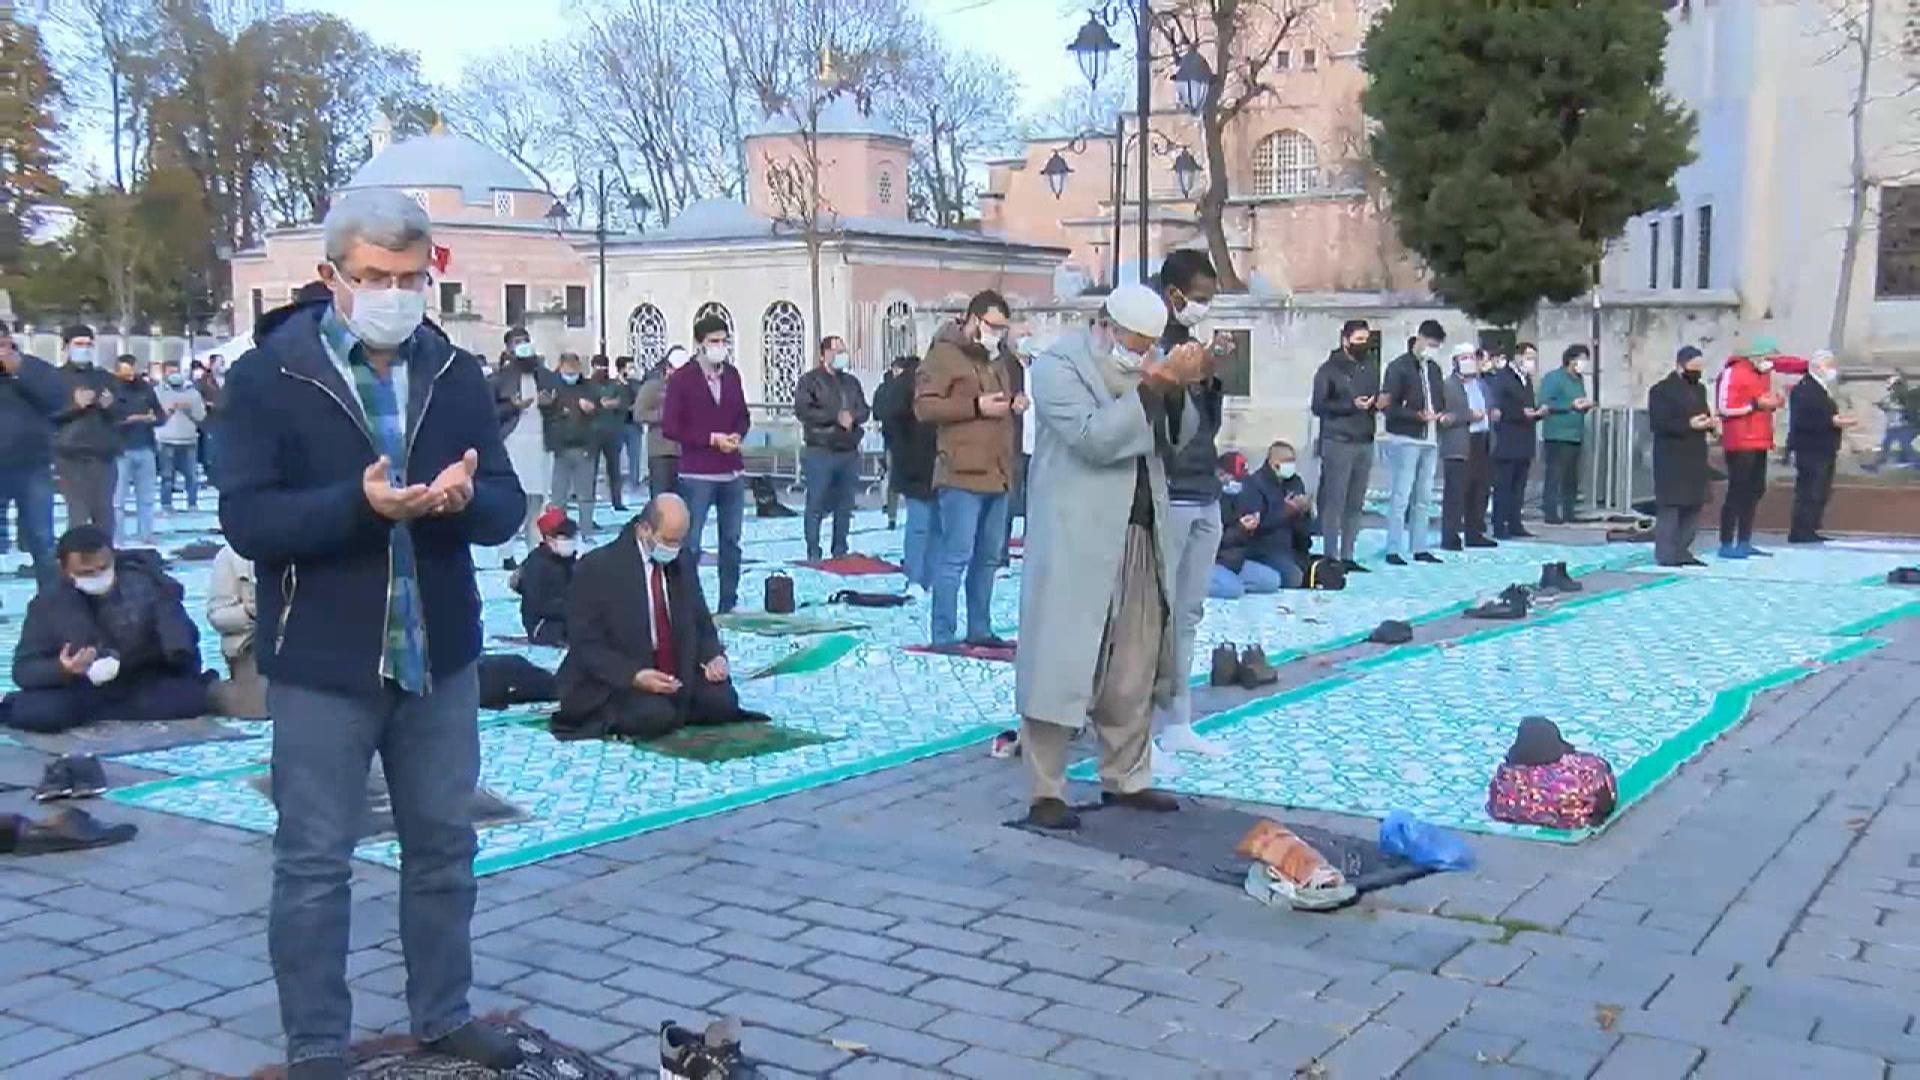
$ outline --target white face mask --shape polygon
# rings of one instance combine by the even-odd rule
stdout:
[[[1298,468],[1296,462],[1285,462],[1278,464],[1275,468],[1275,472],[1281,479],[1293,479],[1297,474]]]
[[[1567,366],[1570,373],[1576,376],[1580,376],[1584,374],[1585,364],[1579,361],[1574,361]]]
[[[75,587],[85,594],[96,597],[103,596],[111,591],[115,583],[115,574],[112,568],[100,573],[72,579]]]
[[[677,370],[685,365],[689,360],[689,355],[685,350],[680,350],[668,355],[666,362],[669,370]]]
[[[711,344],[703,347],[702,358],[702,363],[710,368],[717,368],[723,365],[731,358],[731,346],[727,344]]]
[[[1210,309],[1210,304],[1189,300],[1176,314],[1177,321],[1187,328],[1192,328],[1204,320]]]
[[[85,368],[92,367],[95,361],[95,348],[91,345],[75,345],[69,347],[68,354],[69,361],[75,366]]]
[[[838,372],[847,372],[851,366],[851,358],[849,354],[844,352],[840,352],[833,355],[830,360],[832,369]]]
[[[1239,494],[1244,488],[1243,482],[1239,480],[1227,480],[1222,482],[1222,489],[1223,493],[1231,495]]]
[[[514,356],[519,359],[526,360],[532,359],[537,355],[534,346],[530,341],[521,341],[514,345],[512,351]]]
[[[377,349],[393,349],[408,340],[424,318],[427,300],[423,292],[399,288],[371,289],[347,285],[352,297],[352,313],[342,315],[348,327],[364,345]],[[346,276],[335,264],[334,269],[342,284],[346,284]]]
[[[656,563],[666,565],[673,563],[678,559],[681,553],[681,547],[676,545],[671,546],[655,542],[648,552],[649,558]]]
[[[576,371],[564,371],[559,373],[561,380],[568,385],[577,384],[580,378],[580,373]]]
[[[1146,353],[1134,353],[1116,341],[1112,344],[1111,357],[1121,371],[1130,374],[1139,372],[1143,368],[1147,358]]]
[[[573,538],[562,537],[550,540],[548,544],[551,551],[557,556],[564,559],[572,558],[577,552],[577,540]]]
[[[979,343],[990,355],[997,352],[1004,337],[1004,332],[992,329],[982,322],[980,329]]]

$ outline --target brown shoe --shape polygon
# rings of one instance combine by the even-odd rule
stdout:
[[[1062,800],[1050,798],[1035,799],[1031,804],[1027,820],[1028,824],[1038,828],[1059,831],[1068,831],[1077,830],[1080,824],[1079,816]]]
[[[1143,811],[1161,813],[1178,811],[1182,806],[1173,794],[1160,790],[1151,788],[1129,793],[1102,792],[1103,805],[1118,806]]]

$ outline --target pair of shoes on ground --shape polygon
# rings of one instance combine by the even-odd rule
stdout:
[[[102,765],[94,755],[63,755],[48,764],[34,793],[36,801],[46,802],[55,800],[93,798],[105,793],[109,788]]]
[[[1757,548],[1749,543],[1723,544],[1718,552],[1718,557],[1723,560],[1740,560],[1756,557],[1771,557],[1771,553]]]
[[[1164,791],[1150,788],[1134,792],[1122,793],[1103,791],[1101,797],[1102,805],[1156,813],[1176,812],[1181,808],[1176,796]],[[1030,806],[1027,822],[1030,826],[1053,831],[1072,831],[1080,826],[1080,815],[1063,800],[1052,798],[1035,799]]]
[[[1580,592],[1584,590],[1584,586],[1572,578],[1565,562],[1551,562],[1543,565],[1538,591],[1545,594]]]
[[[753,1080],[761,1075],[756,1066],[745,1058],[741,1045],[741,1026],[739,1020],[730,1018],[712,1022],[703,1032],[682,1027],[672,1021],[662,1023],[660,1030],[659,1077],[663,1080]]]
[[[1495,599],[1476,606],[1463,613],[1468,618],[1491,620],[1514,620],[1525,618],[1531,607],[1531,593],[1525,586],[1514,584],[1502,591]]]
[[[474,1020],[439,1039],[423,1042],[422,1048],[431,1053],[472,1063],[502,1073],[510,1072],[520,1065],[526,1055],[512,1032]],[[347,1080],[350,1067],[344,1058],[326,1057],[306,1060],[291,1064],[287,1071],[287,1080]],[[663,1050],[663,1069],[666,1064]],[[712,1074],[723,1076],[739,1074]]]
[[[1412,557],[1413,562],[1432,564],[1441,564],[1441,560],[1430,552],[1416,552]],[[1385,560],[1389,565],[1404,567],[1409,565],[1408,560],[1396,553],[1386,555]]]
[[[1249,690],[1278,682],[1278,674],[1260,647],[1251,645],[1237,652],[1232,643],[1223,643],[1213,651],[1209,684],[1216,687],[1237,686]]]

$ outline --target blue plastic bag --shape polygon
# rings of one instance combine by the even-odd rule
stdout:
[[[1461,837],[1453,832],[1415,818],[1403,810],[1392,810],[1380,825],[1379,845],[1384,854],[1404,858],[1423,868],[1438,870],[1468,870],[1474,865],[1475,858],[1471,849]]]

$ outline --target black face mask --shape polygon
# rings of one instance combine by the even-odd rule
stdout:
[[[1346,345],[1345,350],[1349,356],[1356,358],[1363,356],[1368,352],[1368,343],[1358,343],[1349,341]]]
[[[1697,384],[1701,382],[1703,373],[1700,371],[1683,369],[1682,374],[1683,378],[1688,382],[1692,384]]]

